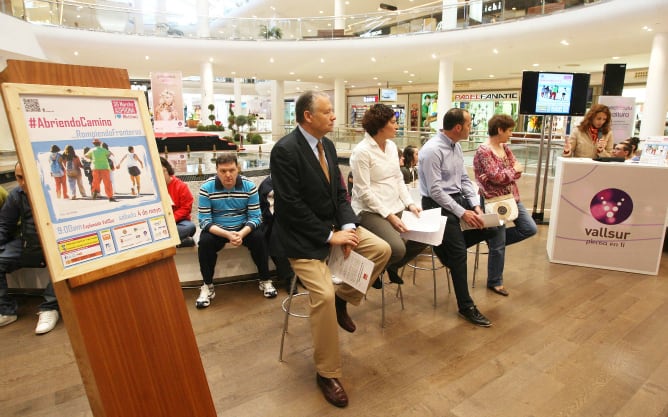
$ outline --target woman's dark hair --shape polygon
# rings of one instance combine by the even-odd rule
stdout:
[[[60,151],[60,147],[59,149],[58,145],[55,144],[51,146],[50,151],[51,152],[58,152]]]
[[[408,167],[410,168],[417,164],[415,163],[417,162],[415,157],[416,153],[416,147],[412,145],[409,145],[404,148],[403,152],[404,162],[404,166]]]
[[[365,113],[362,120],[362,126],[369,135],[373,137],[395,116],[394,110],[390,107],[382,103],[378,103],[371,106]]]
[[[163,157],[160,157],[160,160],[162,167],[166,168],[167,171],[170,176],[173,175],[174,175],[174,170],[170,163]]]
[[[577,126],[581,131],[587,133],[592,126],[593,119],[595,118],[598,113],[604,113],[607,118],[606,122],[602,125],[600,129],[603,134],[607,134],[610,130],[611,120],[611,113],[608,107],[602,104],[594,104],[586,114],[581,123]]]
[[[495,114],[488,122],[488,132],[489,136],[494,136],[499,134],[499,129],[505,131],[510,128],[514,128],[516,124],[515,123],[511,116],[504,114]]]
[[[627,143],[631,146],[632,150],[632,153],[635,153],[637,151],[639,143],[639,138],[637,137],[631,137],[622,142],[623,143]]]

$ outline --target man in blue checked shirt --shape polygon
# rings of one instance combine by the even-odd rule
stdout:
[[[198,254],[203,283],[196,304],[196,308],[207,308],[215,296],[213,277],[218,252],[228,243],[237,246],[244,245],[249,249],[252,258],[257,267],[260,278],[259,288],[267,299],[276,297],[277,293],[270,278],[268,264],[268,252],[263,234],[258,228],[261,222],[261,212],[258,192],[254,183],[246,177],[239,175],[239,167],[236,153],[224,153],[216,158],[216,175],[203,183],[199,190],[198,207],[198,218],[201,231],[198,249]]]

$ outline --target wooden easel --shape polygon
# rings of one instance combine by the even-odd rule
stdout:
[[[181,289],[174,261],[175,249],[168,249],[139,258],[119,262],[112,267],[54,283],[60,308],[73,348],[92,411],[96,417],[216,416],[215,410]],[[0,74],[0,82],[129,89],[130,85],[127,70],[120,69],[66,65],[25,61],[7,60],[8,67]]]

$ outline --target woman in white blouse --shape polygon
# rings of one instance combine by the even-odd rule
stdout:
[[[413,203],[400,170],[397,147],[390,139],[394,138],[398,128],[394,111],[384,104],[375,104],[366,111],[361,124],[366,131],[364,139],[353,149],[350,159],[350,164],[354,180],[351,205],[356,214],[360,217],[360,224],[389,243],[393,252],[387,266],[387,272],[392,282],[402,284],[403,282],[398,274],[398,270],[423,250],[427,245],[412,241],[405,242],[399,234],[408,230],[400,218],[403,210],[409,210],[418,216],[421,210]],[[377,281],[373,286],[379,288],[381,282]]]

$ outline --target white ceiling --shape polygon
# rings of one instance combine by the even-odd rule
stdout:
[[[61,63],[128,68],[131,78],[148,78],[151,71],[181,71],[185,77],[199,75],[202,63],[213,59],[214,76],[286,80],[286,94],[293,87],[311,88],[314,83],[331,87],[337,78],[345,79],[347,86],[402,85],[437,84],[440,58],[453,61],[455,82],[496,79],[517,79],[523,70],[542,70],[584,72],[600,72],[606,62],[626,63],[628,69],[648,67],[652,41],[656,33],[667,32],[668,0],[607,0],[584,7],[567,9],[552,15],[437,33],[340,40],[224,41],[125,35],[31,25],[30,27],[47,60]],[[272,17],[317,16],[333,15],[333,1],[326,7],[312,1],[282,0],[254,2],[243,9],[245,16]],[[346,6],[345,14],[376,12],[378,3],[358,0],[350,0],[351,5]],[[387,2],[398,6],[400,10],[434,2],[402,0]],[[11,49],[0,43],[0,54],[6,58],[18,57],[6,51]],[[568,47],[560,44],[563,39],[569,42]]]

